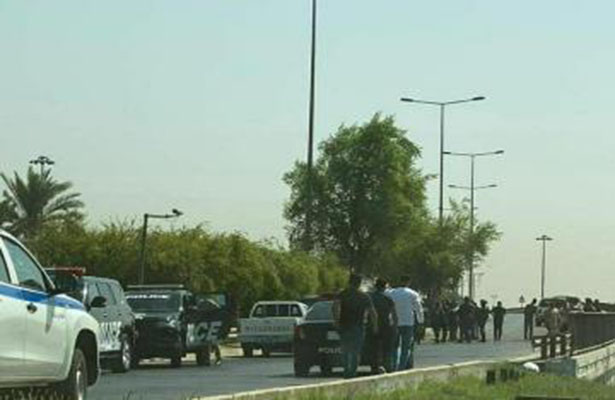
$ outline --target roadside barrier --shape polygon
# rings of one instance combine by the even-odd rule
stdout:
[[[573,337],[573,344],[574,350],[579,350],[602,344],[611,341],[615,339],[615,313],[611,312],[570,312],[567,316],[569,330]]]
[[[425,381],[447,381],[457,377],[466,376],[473,376],[486,380],[488,372],[498,375],[504,378],[509,376],[509,371],[515,367],[509,366],[535,360],[537,356],[529,356],[507,361],[477,361],[404,371],[387,374],[363,377],[353,379],[297,386],[260,390],[226,395],[202,397],[193,400],[258,400],[287,399],[291,400],[311,398],[352,398],[359,395],[377,395],[393,391],[412,388],[416,388],[419,384]]]

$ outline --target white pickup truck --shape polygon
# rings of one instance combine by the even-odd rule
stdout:
[[[73,399],[84,399],[87,394],[87,388],[97,381],[99,374],[99,324],[85,309],[83,304],[61,293],[56,288],[39,264],[26,248],[8,233],[0,229],[0,397],[4,390],[35,386],[52,386],[62,394],[62,398]]]
[[[248,318],[239,319],[239,338],[245,357],[252,357],[254,349],[260,349],[264,357],[269,357],[271,352],[275,351],[292,352],[292,347],[295,327],[305,316],[308,308],[305,304],[295,301],[262,301],[256,303],[253,307]]]

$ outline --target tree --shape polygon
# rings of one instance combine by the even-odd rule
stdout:
[[[299,162],[284,177],[284,181],[291,187],[291,196],[285,207],[285,216],[289,222],[288,230],[291,247],[300,248],[308,239],[317,251],[333,251],[343,263],[358,272],[373,272],[383,269],[382,261],[397,245],[400,240],[410,240],[414,226],[421,225],[427,213],[425,205],[425,182],[427,178],[415,165],[420,153],[418,147],[405,137],[405,131],[395,126],[393,117],[382,118],[377,113],[369,122],[361,126],[341,126],[335,134],[319,146],[321,154],[313,168],[312,177],[312,217],[311,238],[306,238],[305,219],[308,205],[308,180],[306,164]]]
[[[0,203],[0,223],[4,223],[14,234],[26,238],[31,237],[37,233],[45,223],[57,221],[80,221],[83,217],[81,210],[84,206],[79,193],[67,193],[73,186],[71,182],[60,182],[51,177],[49,170],[38,173],[29,167],[25,181],[15,171],[13,180],[1,172],[0,176],[7,187],[3,192],[4,199]]]

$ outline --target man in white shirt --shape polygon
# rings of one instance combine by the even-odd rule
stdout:
[[[414,345],[415,325],[415,321],[419,324],[423,324],[423,310],[418,293],[410,288],[410,278],[404,275],[401,279],[401,284],[394,288],[388,290],[384,293],[393,300],[398,318],[398,334],[396,350],[393,359],[397,360],[396,365],[396,370],[412,369],[414,365],[413,349]]]

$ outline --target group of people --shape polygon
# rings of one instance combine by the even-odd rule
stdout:
[[[416,335],[424,323],[424,313],[419,294],[411,288],[410,277],[403,276],[396,286],[390,287],[386,279],[378,278],[375,282],[375,291],[368,293],[361,291],[362,277],[353,273],[350,278],[348,287],[339,294],[333,306],[333,315],[340,334],[344,372],[344,378],[352,378],[356,375],[366,339],[369,348],[368,355],[370,357],[372,372],[382,373],[414,368],[414,347]],[[479,306],[466,296],[459,306],[451,302],[437,301],[431,309],[431,322],[436,342],[456,341],[461,342],[470,342],[474,340],[486,341],[485,327],[490,315],[493,315],[494,337],[495,342],[501,340],[503,323],[506,310],[499,301],[491,310],[486,300],[481,300]]]
[[[486,325],[491,314],[493,317],[493,327],[494,341],[500,341],[502,336],[502,331],[506,310],[500,301],[497,302],[496,306],[490,309],[486,300],[480,300],[480,306],[468,297],[465,297],[460,305],[450,301],[435,301],[430,311],[431,323],[436,343],[443,343],[448,341],[455,342],[470,342],[473,340],[479,340],[486,343]]]
[[[381,278],[376,280],[374,292],[368,294],[361,290],[362,276],[355,274],[351,274],[348,287],[340,293],[333,306],[334,318],[340,334],[344,373],[345,379],[356,376],[365,340],[368,340],[372,372],[381,373],[409,369],[414,367],[414,341],[416,329],[424,320],[423,310],[418,293],[410,288],[410,277],[403,277],[397,286],[390,288],[387,281]]]

